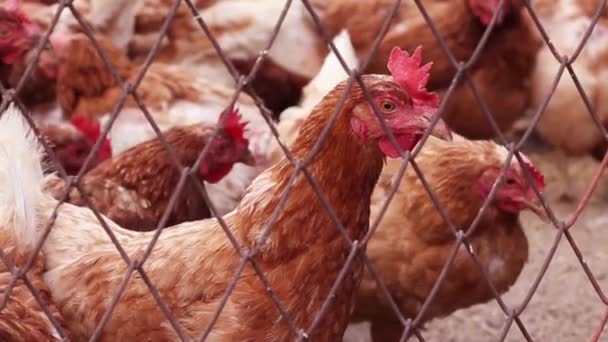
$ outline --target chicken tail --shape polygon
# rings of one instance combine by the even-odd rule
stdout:
[[[13,229],[18,249],[24,251],[34,246],[39,237],[40,231],[39,226],[36,221],[36,209],[38,201],[42,195],[41,187],[44,180],[43,171],[41,163],[43,151],[35,135],[19,110],[14,104],[10,104],[6,111],[0,114],[0,190],[0,227],[9,227]]]

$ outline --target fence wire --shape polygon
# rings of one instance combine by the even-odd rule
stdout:
[[[578,79],[572,65],[581,52],[606,6],[607,0],[598,0],[591,24],[572,56],[562,56],[554,46],[528,0],[522,1],[546,44],[560,65],[551,88],[541,105],[533,115],[531,123],[519,141],[509,142],[498,126],[469,72],[475,65],[496,25],[499,13],[495,13],[468,61],[457,61],[420,0],[413,0],[456,73],[442,100],[437,115],[433,120],[431,129],[442,116],[449,98],[458,84],[465,82],[471,89],[479,105],[492,127],[499,142],[508,147],[508,156],[498,178],[472,224],[462,231],[450,219],[414,159],[431,133],[429,128],[413,152],[398,151],[404,159],[376,220],[370,223],[369,231],[361,241],[352,241],[328,199],[307,167],[328,135],[353,86],[360,87],[393,144],[400,148],[362,80],[362,73],[375,55],[402,1],[394,0],[368,55],[357,69],[350,69],[331,39],[330,35],[309,0],[287,0],[264,49],[260,51],[250,73],[241,75],[224,52],[192,0],[175,0],[171,5],[162,24],[158,38],[148,54],[139,73],[131,84],[121,78],[72,0],[63,0],[38,44],[35,55],[15,89],[8,89],[0,84],[3,97],[0,113],[12,102],[16,103],[37,135],[41,136],[29,111],[18,97],[33,72],[62,12],[69,10],[79,24],[83,33],[89,38],[122,91],[108,122],[76,177],[68,176],[45,139],[39,139],[63,178],[68,180],[54,212],[32,254],[23,266],[17,268],[4,250],[0,249],[0,258],[12,275],[11,281],[0,303],[0,311],[6,307],[13,289],[20,280],[25,284],[61,337],[65,339],[66,333],[58,323],[27,275],[54,225],[59,206],[64,203],[71,189],[77,188],[126,263],[128,270],[91,337],[91,341],[99,340],[130,280],[137,272],[181,341],[192,340],[164,302],[154,284],[145,271],[145,265],[176,203],[188,179],[192,182],[218,221],[230,242],[241,258],[212,318],[201,336],[195,338],[203,342],[209,336],[248,263],[265,287],[272,302],[292,331],[294,340],[309,340],[326,317],[329,308],[356,258],[361,256],[365,266],[382,290],[397,319],[403,325],[402,342],[412,337],[424,342],[420,326],[460,248],[464,248],[483,276],[507,320],[502,329],[499,340],[503,341],[514,323],[527,341],[532,339],[521,316],[537,290],[560,243],[564,238],[573,251],[598,297],[606,307],[592,340],[597,342],[608,319],[608,301],[593,272],[589,267],[570,231],[589,201],[608,162],[608,153],[604,158],[574,212],[567,220],[559,220],[536,186],[531,174],[519,151],[531,135],[565,71],[570,74],[591,116],[604,136],[608,135]],[[272,215],[252,249],[248,250],[240,244],[218,212],[196,172],[210,145],[202,150],[193,168],[180,163],[174,150],[166,141],[137,90],[148,69],[159,53],[162,40],[166,35],[178,10],[184,3],[200,27],[200,34],[206,37],[236,83],[234,94],[227,108],[234,107],[239,94],[246,91],[252,98],[288,160],[293,164],[295,170]],[[81,179],[100,151],[101,145],[129,97],[133,99],[152,127],[172,162],[181,172],[178,184],[148,246],[140,257],[134,258],[126,252],[81,184]],[[297,159],[281,141],[270,112],[251,84],[265,60],[294,1],[301,1],[325,43],[338,59],[348,76],[344,92],[327,125],[306,158]],[[304,176],[350,249],[348,256],[321,308],[309,326],[299,326],[279,298],[256,258],[267,240],[299,174]],[[430,293],[414,319],[404,317],[380,276],[362,249],[376,231],[409,164],[413,168],[454,237],[452,249]],[[504,302],[471,245],[471,238],[494,197],[513,158],[519,162],[529,183],[534,189],[555,228],[555,236],[541,269],[526,296],[517,307],[511,308]],[[502,8],[505,0],[501,0],[498,8]]]

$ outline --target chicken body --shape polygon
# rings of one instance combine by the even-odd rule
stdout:
[[[534,66],[534,57],[540,45],[534,38],[533,32],[523,19],[527,14],[520,0],[507,0],[508,12],[497,24],[475,64],[468,71],[499,127],[504,132],[519,118],[530,103],[530,79]],[[411,1],[402,1],[378,50],[365,72],[386,73],[386,60],[393,45],[409,50],[420,44],[425,48],[425,59],[433,62],[433,71],[429,80],[429,89],[445,92],[452,81],[456,71],[415,3]],[[390,0],[331,0],[316,2],[316,6],[330,32],[335,35],[343,28],[348,30],[359,58],[363,60],[369,52],[378,33],[394,2]],[[486,28],[480,17],[489,18],[472,10],[472,0],[434,0],[424,1],[423,5],[438,31],[457,61],[467,61],[472,55]],[[495,132],[487,119],[466,79],[462,78],[449,100],[442,117],[454,131],[471,139],[488,139],[495,136]]]
[[[405,318],[416,318],[441,272],[455,243],[454,235],[443,218],[433,204],[428,193],[412,168],[408,168],[376,231],[368,244],[367,255]],[[436,139],[429,139],[415,160],[450,219],[456,227],[465,230],[470,227],[485,199],[477,190],[479,177],[489,168],[501,168],[507,154],[507,150],[490,141],[471,141],[455,136],[453,144],[446,144]],[[471,238],[471,247],[499,294],[504,293],[515,283],[528,257],[528,242],[521,225],[518,214],[505,212],[494,204],[489,206]],[[422,319],[423,323],[434,318],[446,316],[459,309],[492,300],[494,296],[486,280],[465,248],[461,245],[438,291]],[[404,329],[372,275],[366,270],[358,295],[354,321],[371,320],[374,341],[399,341]],[[400,161],[389,161],[383,172],[372,197],[370,225],[376,221],[401,165]]]
[[[4,341],[19,342],[42,341],[54,342],[65,341],[46,315],[28,288],[22,280],[18,280],[9,297],[6,305],[0,312],[0,340]],[[59,324],[64,338],[69,336],[61,314],[51,298],[51,294],[48,287],[43,280],[45,257],[39,255],[27,273],[28,278],[53,317]],[[6,227],[0,227],[0,245],[4,254],[15,267],[24,267],[30,255],[17,250],[14,238],[11,234],[13,230]],[[0,296],[4,298],[11,282],[12,274],[3,262],[0,265]]]
[[[483,99],[498,127],[503,133],[507,132],[531,104],[531,79],[535,66],[535,56],[541,45],[535,38],[534,33],[535,28],[531,28],[527,23],[529,15],[519,1],[513,1],[513,5],[501,24],[496,27],[469,73],[479,94]],[[496,133],[475,95],[464,78],[463,78],[450,97],[443,117],[453,130],[470,139],[488,139],[494,137]],[[472,126],[469,122],[476,122]]]
[[[303,175],[296,175],[292,196],[288,196],[267,241],[260,242],[266,226],[281,201],[281,195],[291,182],[295,168],[285,158],[257,178],[237,208],[223,219],[245,250],[260,249],[255,258],[293,322],[299,327],[307,330],[315,320],[352,249],[328,215],[316,193]],[[110,298],[118,288],[128,267],[90,210],[66,204],[59,208],[54,225],[42,249],[47,258],[44,279],[75,338],[82,340],[90,337],[110,303]],[[165,230],[143,266],[160,296],[188,335],[200,336],[210,322],[242,258],[231,244],[215,218],[202,221],[184,223]],[[371,194],[382,169],[385,153],[395,154],[383,141],[370,138],[363,142],[351,125],[351,120],[369,120],[357,124],[371,134],[381,134],[380,125],[372,114],[360,88],[355,86],[322,147],[307,167],[352,240],[360,240],[367,231]],[[265,286],[247,263],[208,338],[220,341],[286,341],[297,337],[286,321],[277,312]],[[18,111],[11,107],[0,119],[0,136],[6,135],[5,144],[18,142],[27,153],[14,155],[10,149],[3,149],[8,155],[0,166],[0,179],[9,191],[7,198],[0,198],[7,214],[15,212],[16,195],[23,196],[25,209],[42,220],[49,219],[58,201],[40,191],[43,180],[36,141],[28,133]],[[150,340],[177,340],[176,335],[141,278],[133,275],[101,336],[104,341]],[[428,66],[423,66],[416,84],[402,82],[403,86],[382,75],[365,75],[363,80],[374,95],[397,94],[401,111],[397,120],[390,115],[391,129],[407,132],[425,131],[434,112],[417,112],[425,103],[416,98],[410,114],[405,89],[414,89],[412,96],[428,96],[430,104],[423,108],[431,111],[437,100],[423,89]],[[354,295],[362,273],[362,260],[357,255],[331,302],[327,319],[321,319],[309,338],[322,341],[336,341],[342,337],[354,308]],[[297,159],[307,156],[325,127],[344,90],[345,83],[341,83],[323,99],[304,123],[291,149]],[[107,219],[110,228],[128,255],[137,258],[142,256],[153,234],[128,231]],[[40,232],[35,227],[18,231],[21,245],[37,239]],[[396,51],[393,67],[413,68],[405,52]],[[449,131],[443,123],[434,127],[434,133],[449,139]],[[401,133],[401,144],[407,149],[412,148],[416,141]],[[29,179],[18,182],[12,179],[18,174]],[[420,51],[411,58],[419,62]],[[12,163],[16,158],[23,158],[23,163]]]
[[[154,139],[129,149],[120,155],[101,164],[83,176],[81,183],[97,210],[121,226],[131,230],[146,231],[155,229],[166,210],[181,176],[181,171],[175,165],[159,139]],[[180,163],[185,166],[192,167],[216,130],[212,125],[196,124],[190,126],[173,128],[163,136],[175,152]],[[211,212],[189,178],[167,220],[166,227],[187,221],[193,221],[211,217]],[[46,190],[59,200],[64,191],[65,181],[60,178],[53,178],[46,183]],[[73,188],[68,195],[66,202],[83,207],[88,205],[78,189]],[[219,153],[211,148],[209,153],[214,154]],[[207,158],[203,163],[210,163]],[[227,149],[225,153],[232,153]]]

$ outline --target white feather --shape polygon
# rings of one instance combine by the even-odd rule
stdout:
[[[17,243],[18,249],[28,249],[34,246],[39,237],[39,231],[36,219],[36,205],[41,195],[41,185],[43,181],[43,171],[40,161],[43,152],[36,138],[18,108],[11,104],[0,118],[0,187],[4,191],[0,193],[0,226],[13,229]]]

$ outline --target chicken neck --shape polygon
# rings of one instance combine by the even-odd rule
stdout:
[[[309,155],[329,120],[336,103],[326,103],[322,102],[304,123],[291,149],[294,159],[306,163],[306,168],[314,184],[310,183],[303,171],[299,172],[283,207],[278,209],[282,193],[289,187],[296,169],[293,163],[285,158],[268,170],[255,181],[239,209],[239,213],[247,218],[252,224],[242,226],[243,240],[252,247],[263,232],[276,210],[280,211],[267,241],[262,250],[266,258],[274,259],[306,252],[311,245],[335,242],[345,249],[347,245],[335,223],[320,199],[315,188],[326,198],[336,216],[353,240],[360,239],[367,232],[371,194],[377,181],[383,165],[384,157],[375,144],[363,144],[357,140],[350,127],[348,113],[352,108],[347,105],[337,119],[334,127],[323,141],[317,153],[310,158]],[[340,248],[336,253],[343,253],[344,249]]]

